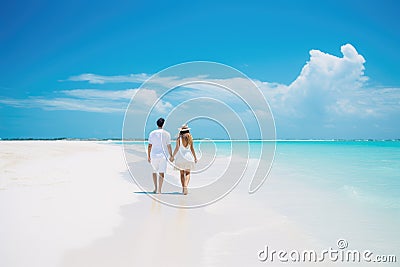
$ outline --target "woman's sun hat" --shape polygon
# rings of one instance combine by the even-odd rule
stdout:
[[[188,131],[192,128],[189,128],[187,124],[182,125],[180,128],[177,129],[180,131]]]

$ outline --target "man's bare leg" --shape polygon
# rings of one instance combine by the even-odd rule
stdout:
[[[152,175],[153,175],[154,188],[153,193],[156,193],[157,191],[157,173],[153,173]]]
[[[161,194],[162,186],[163,185],[164,173],[159,173],[159,184],[158,191],[157,193]]]

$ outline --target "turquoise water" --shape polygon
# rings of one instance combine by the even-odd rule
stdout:
[[[379,208],[400,210],[400,141],[277,141],[276,146],[276,151],[272,169],[289,179],[300,181],[304,184],[324,189],[328,191],[336,191],[351,200],[368,205],[373,205]],[[270,142],[250,142],[250,158],[259,155],[261,143],[268,149],[272,148]],[[229,143],[217,143],[218,150],[229,150]],[[242,145],[244,150],[247,145],[244,141]]]
[[[345,197],[353,201],[374,206],[378,208],[400,210],[400,141],[277,141],[276,146],[276,151],[272,170],[285,178],[311,186],[340,193]],[[227,141],[208,142],[202,141],[195,141],[195,151],[211,154],[215,153],[217,157],[238,153],[243,157],[258,158],[262,145],[269,150],[273,149],[273,143],[269,142],[255,141],[249,143],[235,140],[234,145]],[[137,142],[145,145],[147,143]]]
[[[286,175],[293,179],[304,181],[304,183],[335,191],[341,192],[350,199],[367,204],[377,206],[380,208],[396,209],[400,209],[400,142],[396,141],[347,141],[345,142],[333,141],[331,142],[279,142],[277,146],[277,152],[275,160],[276,167],[286,169]]]

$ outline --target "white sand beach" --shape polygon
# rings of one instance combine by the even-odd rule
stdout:
[[[336,241],[340,238],[345,238],[353,249],[369,249],[378,253],[397,254],[399,245],[398,232],[392,233],[398,221],[398,216],[391,221],[386,217],[379,216],[379,211],[366,211],[339,199],[336,195],[318,191],[307,185],[288,180],[285,176],[290,170],[284,170],[279,164],[279,159],[268,180],[256,194],[247,195],[248,181],[244,180],[227,197],[209,206],[193,209],[181,209],[167,206],[154,200],[142,192],[131,178],[124,161],[122,146],[103,142],[73,141],[1,141],[0,146],[0,266],[76,267],[83,266],[261,266],[281,266],[280,262],[260,262],[257,253],[267,245],[272,249],[301,250],[337,248]],[[190,192],[188,196],[177,194],[167,195],[185,202],[190,196]],[[294,263],[298,266],[315,266],[315,263]],[[327,261],[320,266],[333,264]],[[142,173],[150,178],[150,174]]]

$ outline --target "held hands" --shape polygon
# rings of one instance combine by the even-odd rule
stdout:
[[[169,160],[172,162],[174,161],[174,156],[170,156]],[[198,161],[196,157],[194,160],[195,160],[195,163],[199,162]],[[150,163],[150,160],[149,161]]]

